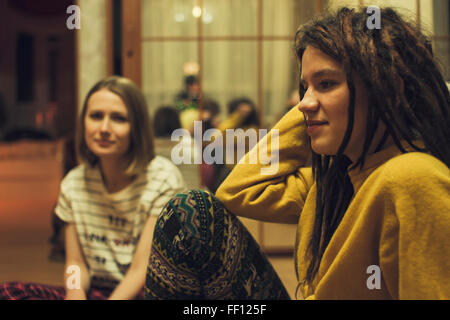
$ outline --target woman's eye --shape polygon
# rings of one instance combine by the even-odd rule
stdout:
[[[91,113],[90,116],[91,119],[97,119],[95,120],[102,119],[103,115],[100,113]]]
[[[323,89],[327,89],[333,86],[336,83],[333,81],[325,80],[320,82],[320,87]]]
[[[126,122],[127,120],[127,118],[123,116],[119,115],[113,115],[111,118],[116,121],[119,122]]]

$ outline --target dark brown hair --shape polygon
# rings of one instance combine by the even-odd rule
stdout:
[[[177,109],[169,105],[161,105],[156,111],[153,118],[154,122],[154,133],[155,137],[162,137],[166,138],[171,136],[174,130],[181,128],[181,123],[179,117],[179,113]]]
[[[231,100],[228,104],[228,114],[230,115],[235,111],[237,110],[240,105],[245,104],[249,105],[250,106],[252,110],[247,116],[245,120],[243,121],[242,126],[249,126],[254,125],[258,127],[260,127],[259,117],[255,103],[250,99],[246,97],[241,97]]]
[[[431,43],[420,31],[390,8],[381,9],[381,29],[369,29],[366,25],[368,17],[367,8],[355,9],[341,8],[335,13],[327,13],[300,27],[296,33],[295,46],[301,72],[301,60],[307,46],[313,46],[341,63],[346,73],[350,97],[348,112],[348,124],[346,132],[336,155],[326,156],[313,153],[313,170],[317,188],[315,223],[306,258],[310,261],[306,274],[306,279],[299,279],[307,282],[311,285],[316,274],[325,250],[349,205],[353,194],[353,188],[348,175],[349,166],[362,168],[380,120],[386,127],[385,136],[378,143],[377,151],[381,148],[387,137],[391,136],[395,144],[402,152],[406,152],[400,141],[405,141],[415,150],[430,153],[449,166],[450,162],[449,127],[449,92],[432,52]],[[355,88],[352,78],[352,73],[357,73],[368,91],[368,102],[367,127],[363,150],[358,160],[353,165],[343,152],[349,141],[353,127],[355,103]],[[418,140],[423,141],[424,149],[414,143]],[[300,85],[300,97],[303,98],[304,90]]]

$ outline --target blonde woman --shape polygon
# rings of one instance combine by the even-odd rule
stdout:
[[[184,189],[184,181],[177,167],[167,159],[154,154],[153,136],[145,100],[141,92],[132,81],[121,77],[109,77],[97,83],[87,94],[78,123],[76,142],[76,148],[81,165],[70,171],[61,183],[60,195],[55,212],[65,222],[66,262],[65,287],[53,287],[35,284],[7,283],[0,286],[0,298],[11,299],[131,299],[143,297],[143,289],[152,236],[156,218],[168,200],[175,194]]]

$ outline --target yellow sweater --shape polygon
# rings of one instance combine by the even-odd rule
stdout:
[[[355,169],[349,173],[354,189],[354,196],[341,222],[326,249],[312,287],[301,284],[300,291],[306,299],[450,299],[450,170],[446,165],[433,156],[418,152],[401,153],[395,145],[367,157],[363,170]],[[272,222],[299,223],[295,250],[297,275],[300,280],[305,278],[308,261],[306,253],[314,223],[316,190],[311,168],[303,167],[309,156],[303,115],[294,107],[274,128],[279,130],[279,170],[270,176],[260,174],[261,164],[238,164],[217,191],[216,195],[228,210],[240,216]],[[368,267],[376,265],[381,272],[379,289],[373,287],[376,282],[377,271]],[[264,143],[270,133],[259,143]],[[249,153],[256,152],[256,147]]]
[[[251,145],[250,144],[249,139],[245,139],[246,132],[250,129],[255,130],[256,134],[256,139],[259,140],[259,133],[257,125],[249,125],[243,126],[242,124],[244,120],[239,112],[235,111],[226,119],[220,123],[217,129],[222,133],[223,139],[224,155],[224,159],[226,159],[228,153],[234,154],[232,163],[227,163],[225,162],[229,169],[233,169],[235,165],[239,160],[237,156],[241,154],[245,154],[245,151],[250,149]],[[233,141],[230,141],[230,147],[228,144],[226,137],[227,137],[226,130],[229,129],[233,129],[233,130],[241,128],[244,132],[242,136],[241,134],[239,139],[236,133],[233,137]],[[253,142],[256,143],[257,141]]]

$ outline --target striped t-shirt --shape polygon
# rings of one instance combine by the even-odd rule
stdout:
[[[132,183],[122,190],[111,194],[106,191],[98,166],[92,168],[83,164],[70,171],[62,181],[58,203],[55,212],[64,222],[75,223],[78,236],[91,278],[91,286],[113,289],[123,278],[131,263],[140,234],[147,219],[151,215],[159,215],[164,206],[173,195],[185,189],[185,183],[179,170],[170,160],[157,155],[149,164],[145,173],[137,177]]]

